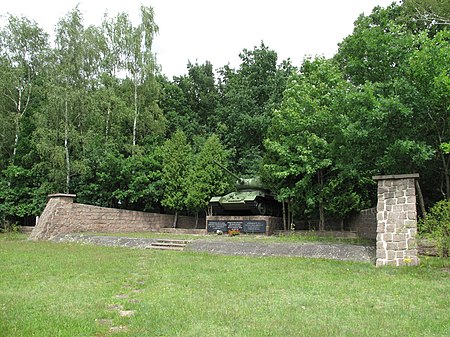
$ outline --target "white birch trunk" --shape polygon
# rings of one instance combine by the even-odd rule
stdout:
[[[68,104],[66,99],[65,106],[65,122],[64,143],[65,152],[66,166],[66,193],[69,193],[70,179],[70,161],[68,143],[69,139],[68,130],[69,127]]]

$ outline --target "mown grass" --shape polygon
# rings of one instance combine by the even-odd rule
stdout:
[[[372,264],[296,258],[257,258],[106,247],[11,240],[0,235],[0,317],[0,336],[265,336],[446,336],[450,330],[450,285],[448,260],[423,259],[420,267],[398,268],[376,268]],[[113,305],[121,305],[124,310],[135,310],[133,317],[120,317]],[[110,331],[111,327],[125,327],[117,332]],[[103,318],[111,324],[99,324]]]

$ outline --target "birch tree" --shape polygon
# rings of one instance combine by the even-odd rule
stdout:
[[[13,163],[16,156],[21,130],[21,121],[29,109],[32,103],[33,85],[37,75],[43,67],[45,63],[45,57],[48,50],[48,36],[36,23],[31,21],[24,17],[17,17],[10,15],[7,20],[7,25],[0,30],[0,94],[4,99],[1,109],[4,125],[12,124],[10,130],[14,130],[12,134],[13,138],[9,145],[11,163]],[[3,132],[7,132],[6,128]]]

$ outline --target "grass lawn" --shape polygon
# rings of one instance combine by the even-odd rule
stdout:
[[[25,236],[1,234],[0,239],[0,336],[280,336],[447,336],[450,329],[450,278],[448,261],[422,258],[421,267],[389,268],[376,268],[372,264],[298,258],[274,257],[256,258],[94,246],[25,241]]]

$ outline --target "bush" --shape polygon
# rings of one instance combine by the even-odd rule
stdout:
[[[20,226],[16,223],[5,219],[1,219],[3,220],[0,220],[0,233],[16,233],[20,232]]]
[[[435,241],[437,245],[438,253],[441,257],[448,257],[450,249],[450,200],[442,200],[434,205],[427,214],[425,218],[420,220],[418,224],[421,236]]]

